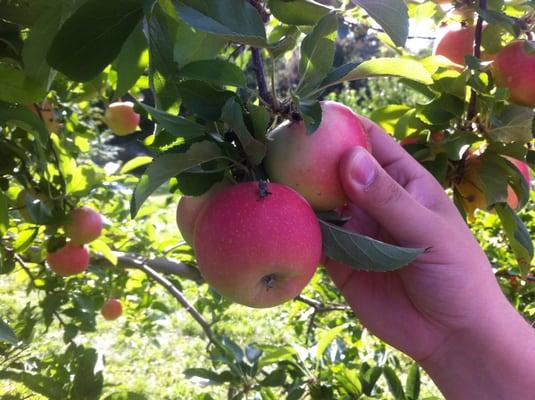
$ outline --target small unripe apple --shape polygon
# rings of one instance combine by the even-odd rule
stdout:
[[[76,244],[69,242],[63,247],[55,251],[48,254],[47,258],[47,262],[51,270],[63,277],[74,275],[85,271],[89,265],[90,259],[89,252],[85,246]]]
[[[103,226],[101,214],[88,207],[76,208],[70,213],[69,222],[64,226],[64,230],[67,237],[70,238],[73,243],[80,244],[85,244],[91,242],[96,239],[101,235]]]
[[[277,183],[263,184],[256,182],[248,182],[228,187],[216,194],[203,209],[195,226],[194,244],[199,270],[206,281],[224,296],[235,302],[252,307],[259,308],[276,306],[298,295],[311,279],[319,263],[322,246],[321,231],[316,217],[310,205],[293,189]]]
[[[433,54],[437,55],[441,55],[447,58],[454,63],[463,66],[465,65],[465,56],[473,54],[475,35],[475,26],[471,25],[457,28],[448,26],[441,29],[440,31],[433,50]]]
[[[122,305],[120,301],[116,299],[110,299],[105,302],[100,311],[102,316],[107,320],[115,320],[121,316],[122,314]]]
[[[531,107],[535,107],[535,52],[527,53],[524,48],[526,41],[519,40],[511,43],[498,52],[492,65],[493,74],[497,86],[509,88],[509,99],[512,103],[523,106]],[[535,40],[530,43],[535,47]]]
[[[134,111],[134,104],[131,102],[114,102],[107,107],[105,114],[105,121],[109,128],[117,135],[122,136],[130,134],[136,131],[137,128],[140,121],[140,115]]]
[[[470,216],[474,213],[476,209],[486,210],[488,208],[487,201],[483,192],[482,183],[477,172],[477,169],[481,162],[477,157],[466,160],[463,177],[456,185],[457,190],[461,198],[465,210]]]
[[[182,196],[179,201],[176,212],[176,222],[183,239],[192,247],[194,243],[194,229],[197,218],[203,207],[207,204],[208,200],[212,198],[214,194],[218,192],[223,188],[228,186],[230,182],[226,181],[219,182],[215,184],[205,193],[199,196]]]
[[[358,116],[351,109],[344,105],[333,101],[321,101],[322,115],[321,124],[315,132],[310,134],[307,130],[303,121],[286,122],[270,133],[269,137],[267,154],[264,163],[268,176],[272,181],[281,183],[291,187],[301,194],[316,210],[323,211],[332,210],[344,204],[346,197],[338,173],[339,160],[347,149],[357,146],[369,148],[368,135]]]

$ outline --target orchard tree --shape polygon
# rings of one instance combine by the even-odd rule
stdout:
[[[339,0],[0,0],[0,278],[28,295],[22,308],[14,304],[0,308],[0,381],[14,388],[5,398],[18,399],[27,392],[53,399],[144,399],[144,394],[114,388],[114,382],[105,382],[98,351],[84,337],[95,330],[97,321],[130,318],[128,308],[139,310],[158,301],[150,288],[161,287],[200,325],[207,341],[208,366],[179,370],[188,377],[222,387],[228,399],[375,398],[418,399],[420,391],[420,368],[385,356],[384,345],[368,360],[360,360],[357,344],[363,331],[320,266],[322,254],[357,269],[382,272],[403,268],[425,251],[382,242],[344,229],[346,200],[337,172],[339,158],[353,146],[369,147],[367,133],[354,109],[331,99],[358,80],[363,96],[350,105],[366,110],[365,102],[380,101],[381,91],[372,92],[373,80],[387,77],[386,85],[401,85],[413,97],[367,110],[368,116],[395,137],[443,186],[469,223],[476,223],[476,216],[494,215],[502,225],[491,235],[506,239],[506,255],[515,265],[496,265],[496,274],[519,309],[533,316],[533,246],[529,231],[519,213],[530,200],[535,98],[535,4],[529,1],[481,0]],[[289,300],[299,305],[299,318],[288,320],[301,342],[280,346],[269,344],[269,338],[258,337],[256,343],[240,343],[224,334],[221,325],[231,301],[256,308],[277,306]],[[415,55],[408,44],[410,24],[433,24],[436,40],[432,52]],[[31,346],[38,336],[53,330],[61,332],[62,351],[40,359]],[[179,229],[169,241],[158,238],[158,223],[176,227],[174,218],[158,221],[159,208],[172,209]],[[136,145],[139,154],[122,154],[109,143]],[[201,294],[193,302],[184,292],[186,285],[198,286]],[[368,51],[349,55],[350,43],[359,43]],[[382,43],[370,58],[369,42]],[[492,255],[490,241],[483,246]]]

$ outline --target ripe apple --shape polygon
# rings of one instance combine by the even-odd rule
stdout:
[[[473,214],[476,208],[483,210],[489,210],[489,205],[482,190],[482,183],[477,173],[477,169],[480,164],[480,160],[476,157],[466,160],[466,162],[463,179],[456,185],[458,191],[462,198],[466,210],[468,214]],[[529,168],[524,162],[510,157],[504,156],[516,166],[522,174],[531,188],[531,180]],[[507,197],[506,201],[509,206],[514,209],[518,208],[519,204],[518,197],[510,185],[507,185]]]
[[[122,315],[122,305],[120,301],[116,299],[110,299],[105,302],[100,311],[102,316],[107,320],[114,320],[118,318]]]
[[[312,208],[297,192],[287,186],[275,183],[247,182],[225,188],[215,195],[201,212],[195,225],[194,244],[199,270],[208,283],[220,293],[235,302],[252,307],[259,308],[271,307],[282,303],[298,295],[311,279],[320,260],[322,244],[320,227]]]
[[[482,190],[482,183],[477,173],[477,169],[480,164],[480,160],[476,157],[466,160],[463,177],[455,186],[461,198],[465,210],[467,214],[472,215],[476,209],[486,210],[488,207],[486,198]]]
[[[505,156],[505,158],[515,165],[515,166],[521,173],[527,183],[529,188],[531,188],[531,178],[529,168],[527,164],[517,159],[511,157]],[[518,197],[510,185],[508,185],[507,190],[508,194],[507,199],[507,203],[511,208],[516,209],[519,207],[519,201]]]
[[[447,58],[451,61],[462,66],[465,66],[465,56],[473,54],[475,35],[475,26],[471,25],[472,26],[456,27],[447,26],[441,29],[440,31],[433,50],[433,55],[441,55]]]
[[[417,134],[415,135],[411,135],[401,139],[399,143],[403,146],[419,144],[426,142],[424,137]]]
[[[140,115],[134,111],[134,104],[131,102],[114,102],[109,105],[105,113],[105,121],[109,128],[117,135],[122,136],[130,134],[136,131],[137,128],[140,121]]]
[[[343,153],[348,149],[355,146],[369,147],[369,143],[367,133],[358,116],[349,108],[339,103],[331,101],[322,101],[321,105],[322,111],[322,120],[318,129],[312,134],[308,133],[303,121],[287,121],[270,133],[269,137],[267,154],[264,163],[268,175],[272,181],[288,185],[297,191],[311,204],[314,209],[322,211],[331,210],[340,206],[347,200],[342,187],[338,173],[338,163]]]
[[[535,53],[529,53],[524,50],[525,41],[519,40],[511,43],[498,52],[492,65],[493,74],[497,86],[509,88],[509,99],[512,103],[523,106],[531,107],[535,107]],[[535,41],[531,41],[530,44],[535,45]]]
[[[218,192],[223,188],[229,185],[229,181],[223,181],[215,184],[206,192],[199,196],[182,196],[179,201],[176,212],[176,220],[178,228],[184,240],[192,247],[194,243],[194,236],[193,238],[195,224],[198,216],[203,207],[207,204],[208,200],[212,198],[214,194]]]
[[[73,210],[70,214],[70,221],[64,226],[64,230],[67,237],[70,238],[73,243],[80,244],[85,244],[91,242],[96,239],[101,235],[103,224],[101,215],[99,213],[88,207],[82,207]]]
[[[69,242],[63,247],[47,255],[47,262],[51,270],[63,277],[74,275],[82,272],[86,270],[89,264],[90,258],[88,250],[85,246]]]

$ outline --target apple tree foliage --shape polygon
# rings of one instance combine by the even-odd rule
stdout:
[[[442,56],[415,55],[406,47],[411,23],[427,20],[437,25],[474,17],[479,29],[486,24],[484,40],[474,42],[475,49],[494,51],[513,39],[533,36],[534,2],[455,0],[443,7],[431,1],[378,0],[325,1],[295,0],[0,0],[0,272],[2,281],[16,282],[29,297],[23,309],[0,308],[0,382],[12,382],[49,399],[140,399],[143,394],[117,391],[104,379],[97,350],[79,338],[94,330],[98,311],[107,298],[133,296],[141,305],[156,301],[148,292],[152,286],[162,286],[201,326],[208,342],[209,366],[179,372],[224,387],[229,398],[380,398],[388,390],[395,399],[419,399],[420,373],[416,363],[403,372],[405,383],[399,378],[399,360],[382,357],[380,351],[370,360],[359,361],[357,342],[362,332],[324,273],[313,284],[313,298],[301,297],[301,319],[290,321],[296,334],[303,337],[301,345],[273,346],[263,337],[255,344],[238,344],[217,329],[229,304],[210,289],[192,304],[182,290],[187,281],[202,284],[191,249],[172,238],[160,241],[155,225],[175,222],[159,220],[158,207],[175,207],[173,194],[200,195],[226,176],[239,181],[263,176],[266,134],[288,118],[301,118],[312,133],[321,121],[320,101],[351,82],[387,77],[416,95],[419,101],[385,105],[372,110],[369,116],[400,141],[409,136],[423,139],[405,148],[443,184],[464,214],[463,203],[454,185],[461,178],[469,149],[486,146],[480,173],[484,195],[502,225],[482,228],[479,236],[489,239],[484,246],[494,260],[516,260],[511,267],[496,266],[496,274],[507,282],[507,291],[521,284],[522,295],[515,295],[517,307],[527,310],[533,301],[532,242],[524,222],[505,202],[509,184],[523,206],[529,201],[529,190],[521,176],[501,155],[506,155],[535,164],[535,152],[530,149],[534,130],[533,109],[509,104],[507,90],[495,87],[488,62],[469,55],[462,71]],[[90,244],[92,262],[88,272],[66,279],[57,276],[45,266],[46,254],[66,243],[62,227],[70,210],[83,205],[94,207],[106,217],[105,236]],[[331,214],[320,214],[326,253],[353,266],[383,271],[404,266],[423,250],[405,249],[346,232]],[[127,143],[145,149],[141,156],[122,156],[101,139],[111,135],[102,121],[106,104],[119,99],[135,101],[144,134]],[[382,43],[376,56],[357,61],[336,59],[340,37],[357,42],[364,36]],[[38,360],[29,350],[34,337],[54,328],[62,332],[63,352]],[[296,66],[298,79],[283,87],[276,82],[288,64]],[[489,242],[498,236],[508,245],[496,251]],[[16,201],[23,189],[34,194],[27,200]],[[431,138],[436,131],[444,134],[440,142]],[[142,274],[142,284],[130,284]],[[167,200],[148,198],[155,193]],[[31,218],[22,218],[23,208]]]

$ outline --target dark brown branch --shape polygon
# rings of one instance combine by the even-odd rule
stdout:
[[[473,55],[478,58],[481,58],[481,49],[483,26],[483,19],[481,15],[478,15],[476,26],[475,35]],[[476,114],[477,100],[477,92],[473,89],[471,89],[471,94],[468,107],[467,118],[470,122],[474,118]],[[479,5],[481,10],[485,10],[487,6],[487,0],[480,0]]]
[[[275,109],[274,100],[271,95],[268,89],[265,77],[264,69],[261,54],[261,50],[257,48],[251,48],[252,57],[253,65],[256,77],[259,93],[262,100],[271,106],[274,111]]]
[[[157,282],[169,292],[184,308],[196,321],[201,327],[211,342],[217,345],[218,343],[215,333],[213,332],[208,323],[196,309],[189,302],[183,294],[173,283],[163,276],[147,265],[142,265],[138,267],[150,277]]]
[[[351,308],[349,306],[341,304],[335,304],[323,303],[317,300],[313,299],[300,295],[299,295],[293,299],[308,305],[313,308],[314,308],[315,312],[319,312],[342,311],[351,311]]]

